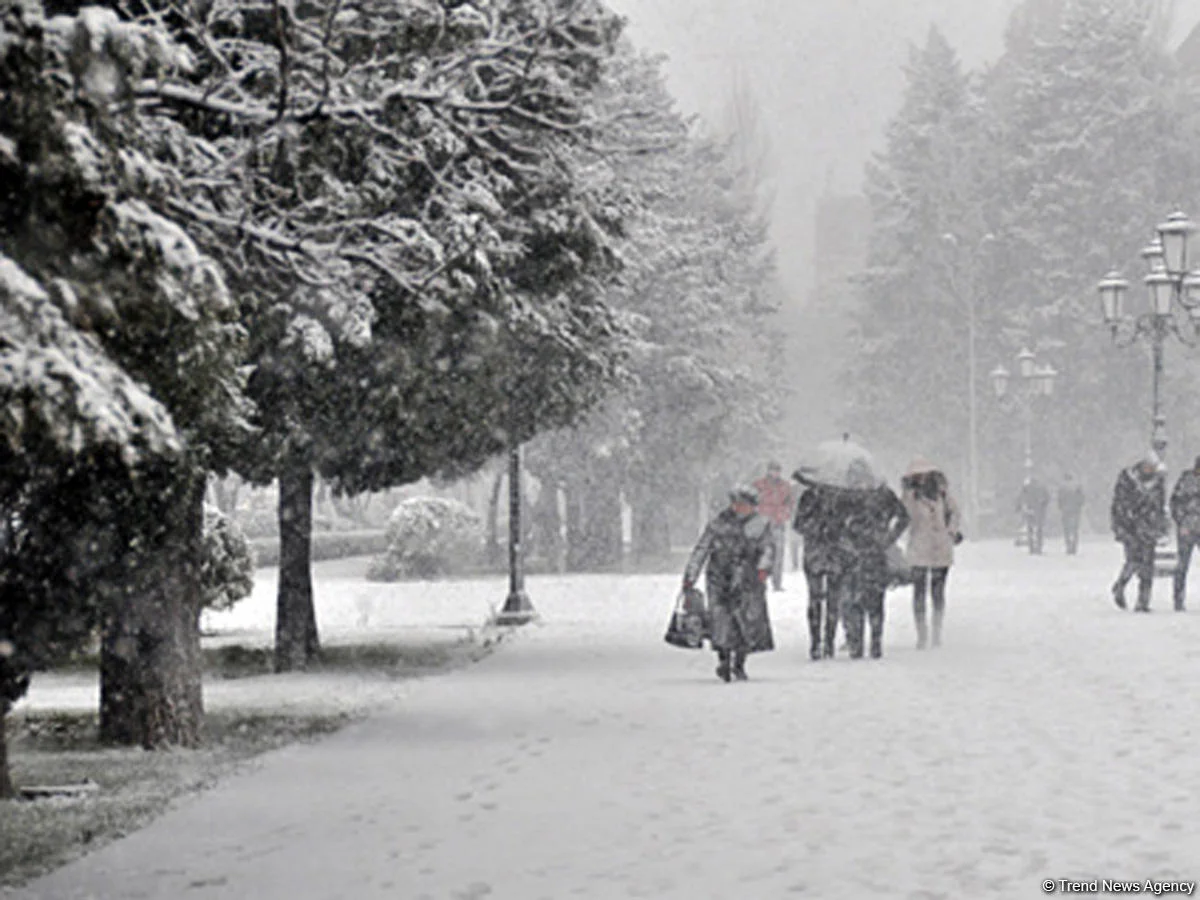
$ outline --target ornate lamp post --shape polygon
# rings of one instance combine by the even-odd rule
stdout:
[[[1200,328],[1200,272],[1188,269],[1189,238],[1195,227],[1184,213],[1176,212],[1157,228],[1157,237],[1141,252],[1151,271],[1143,278],[1148,290],[1149,311],[1134,317],[1125,313],[1125,295],[1129,286],[1119,271],[1113,270],[1098,285],[1104,322],[1111,330],[1113,343],[1120,347],[1128,347],[1140,339],[1149,340],[1153,353],[1151,445],[1160,457],[1164,457],[1168,443],[1161,403],[1161,386],[1164,362],[1164,345],[1168,336],[1173,335],[1187,346],[1195,346]]]
[[[1002,404],[1011,403],[1021,410],[1024,426],[1024,468],[1026,477],[1031,477],[1034,465],[1032,437],[1034,406],[1038,399],[1052,396],[1056,377],[1059,373],[1049,364],[1039,365],[1033,352],[1026,348],[1017,355],[1017,371],[1021,387],[1013,394],[1009,393],[1011,373],[1001,364],[991,371],[990,376],[996,397]]]

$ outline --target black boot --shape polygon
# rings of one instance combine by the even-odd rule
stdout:
[[[719,663],[715,671],[717,675],[722,681],[727,682],[731,681],[731,672],[729,652],[723,650],[718,652]]]
[[[746,681],[748,677],[745,670],[746,653],[738,651],[733,654],[732,665],[732,674],[733,678],[739,681]]]
[[[1124,593],[1123,586],[1118,583],[1113,585],[1112,592],[1114,602],[1117,607],[1123,610],[1127,609],[1127,605]]]
[[[821,643],[821,614],[820,607],[815,607],[810,605],[808,612],[808,621],[810,636],[810,659],[815,660],[820,660],[822,656]]]
[[[932,647],[939,647],[941,644],[941,637],[943,621],[943,613],[935,610],[932,621]]]
[[[915,621],[917,633],[917,641],[916,648],[919,650],[926,648],[928,641],[928,629],[926,621],[923,617],[917,617]]]
[[[1139,583],[1137,606],[1135,608],[1135,612],[1150,612],[1150,602],[1152,585],[1148,582]]]

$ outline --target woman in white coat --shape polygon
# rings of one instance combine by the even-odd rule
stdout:
[[[946,476],[933,464],[922,457],[912,462],[902,481],[902,500],[910,517],[907,548],[907,555],[913,578],[913,609],[918,637],[917,648],[925,649],[930,636],[926,621],[926,592],[932,597],[932,646],[940,646],[946,599],[945,592],[949,569],[953,563],[953,547],[962,540],[958,505],[949,493]]]

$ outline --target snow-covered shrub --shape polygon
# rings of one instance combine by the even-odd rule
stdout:
[[[252,593],[254,582],[254,556],[250,543],[238,526],[214,507],[206,507],[204,519],[204,554],[201,576],[203,591],[203,607],[212,610],[227,610]]]
[[[426,497],[418,497],[401,502],[390,516],[387,527],[388,549],[384,555],[373,560],[367,574],[369,580],[389,581],[407,577],[430,578],[459,571],[476,561],[482,549],[482,525],[478,516],[462,503],[449,499]]]

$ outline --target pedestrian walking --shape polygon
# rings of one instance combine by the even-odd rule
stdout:
[[[809,481],[798,471],[795,476],[806,488],[797,501],[792,526],[803,545],[803,568],[808,590],[807,616],[810,638],[810,659],[834,658],[836,631],[839,619],[839,602],[844,590],[851,560],[838,549],[840,520],[835,505],[838,488]]]
[[[688,561],[683,578],[684,590],[695,586],[702,569],[705,573],[710,615],[710,641],[718,657],[717,675],[724,681],[746,680],[745,662],[747,654],[774,650],[774,644],[766,598],[765,586],[774,562],[775,546],[770,521],[756,512],[759,498],[755,489],[748,486],[734,489],[730,494],[730,505],[709,522]]]
[[[1022,517],[1030,554],[1040,556],[1043,552],[1043,544],[1045,519],[1050,500],[1049,490],[1035,477],[1031,475],[1026,477],[1018,497],[1017,509]]]
[[[1082,511],[1085,501],[1085,495],[1083,489],[1072,473],[1066,473],[1057,491],[1057,503],[1061,517],[1066,555],[1077,555]]]
[[[794,490],[792,484],[781,476],[781,465],[773,460],[768,463],[766,475],[755,481],[752,485],[758,493],[758,513],[770,521],[775,548],[774,560],[770,578],[774,591],[781,591],[788,523],[791,517],[794,500]]]
[[[870,628],[870,657],[881,658],[885,611],[885,596],[889,581],[887,552],[909,526],[909,514],[893,490],[867,466],[856,463],[850,468],[850,488],[840,495],[844,515],[840,539],[853,559],[848,578],[849,585],[842,595],[847,606],[841,610],[850,658],[862,658],[864,653],[865,624]]]
[[[926,649],[930,638],[926,615],[927,592],[932,601],[932,646],[940,646],[946,603],[946,588],[949,570],[953,563],[953,547],[962,541],[959,506],[950,493],[946,476],[936,465],[924,458],[917,458],[911,462],[901,484],[901,499],[910,517],[906,556],[911,567],[913,583],[913,612],[917,633],[917,649]]]
[[[1173,583],[1174,606],[1176,611],[1185,611],[1187,577],[1192,551],[1200,542],[1200,457],[1196,457],[1192,469],[1182,472],[1170,496],[1170,511],[1177,530],[1177,557]]]
[[[1165,497],[1165,481],[1160,460],[1155,451],[1150,451],[1141,461],[1121,471],[1115,484],[1110,512],[1110,523],[1115,539],[1123,545],[1125,557],[1124,564],[1112,588],[1114,602],[1121,609],[1126,609],[1125,588],[1135,573],[1139,580],[1136,612],[1149,612],[1154,572],[1155,545],[1166,530]]]

